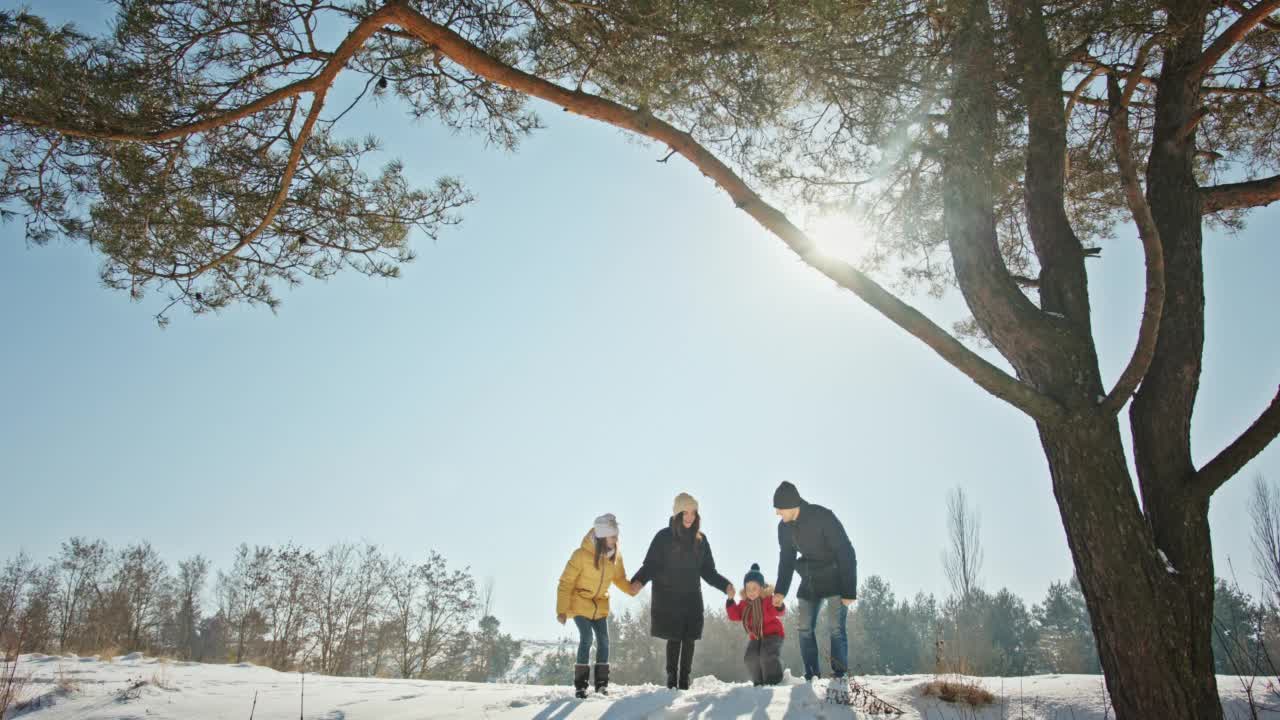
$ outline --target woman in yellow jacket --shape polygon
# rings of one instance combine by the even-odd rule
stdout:
[[[609,671],[609,643],[607,621],[609,610],[609,591],[611,583],[629,595],[634,595],[618,547],[618,525],[613,514],[605,514],[596,519],[591,530],[569,559],[559,581],[557,600],[557,619],[562,625],[571,617],[579,630],[580,638],[574,673],[575,694],[579,698],[586,698],[590,671],[589,661],[593,634],[596,646],[595,688],[598,693],[607,694]]]

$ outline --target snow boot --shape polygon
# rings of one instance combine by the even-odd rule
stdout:
[[[608,690],[610,667],[608,663],[599,663],[595,665],[594,685],[595,691],[599,694],[604,695],[608,695]]]
[[[587,665],[574,664],[574,680],[575,696],[580,699],[585,699],[587,695],[591,666]]]

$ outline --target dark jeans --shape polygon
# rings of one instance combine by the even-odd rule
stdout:
[[[780,656],[783,641],[783,637],[770,635],[758,640],[749,640],[744,658],[753,685],[776,685],[781,682],[783,673]]]
[[[832,675],[836,677],[846,676],[848,661],[848,640],[847,631],[848,609],[838,596],[819,599],[815,601],[799,598],[799,641],[806,679],[819,676],[820,672],[818,646],[815,631],[822,603],[827,603],[826,612],[831,629],[830,644],[830,659]]]
[[[607,618],[601,618],[597,620],[590,620],[582,616],[575,616],[573,619],[580,635],[580,639],[576,659],[577,664],[586,665],[590,663],[590,651],[592,644],[592,637],[594,632],[596,644],[596,664],[605,664],[609,663],[609,640]]]

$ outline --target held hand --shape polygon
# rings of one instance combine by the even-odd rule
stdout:
[[[784,596],[780,594],[775,593],[772,598],[773,605],[776,607],[782,607],[784,600]]]
[[[567,616],[564,614],[557,614],[557,620],[560,624],[564,625],[567,620]]]
[[[631,593],[633,596],[637,594],[642,590],[643,586],[641,583],[633,581],[630,585]]]
[[[842,604],[846,607],[850,607],[854,604],[855,600],[851,598],[842,598],[841,600]]]
[[[733,598],[735,595],[735,589],[732,583],[730,583],[726,586],[725,591],[726,595],[730,598]]]

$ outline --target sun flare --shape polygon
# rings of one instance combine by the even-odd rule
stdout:
[[[816,244],[819,250],[826,255],[858,265],[873,243],[872,232],[861,213],[846,210],[812,215],[805,220],[803,227],[806,233]]]

